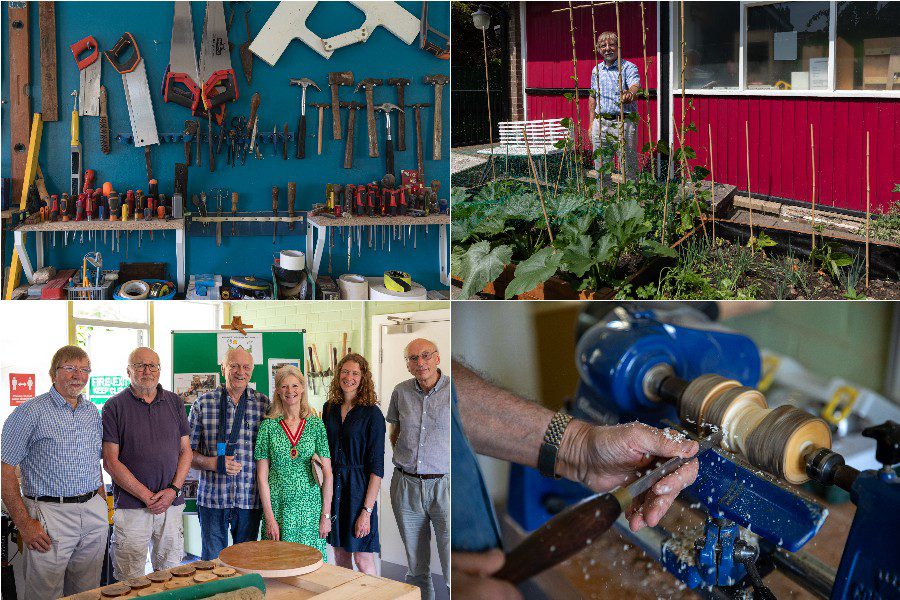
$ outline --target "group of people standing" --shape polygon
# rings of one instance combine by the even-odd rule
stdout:
[[[215,559],[228,544],[258,540],[261,526],[263,538],[302,543],[318,549],[327,561],[326,544],[333,546],[336,565],[376,574],[375,553],[380,552],[377,501],[384,473],[386,420],[381,411],[367,360],[359,354],[348,354],[339,361],[320,416],[309,404],[305,377],[299,368],[287,365],[277,371],[271,400],[249,385],[255,367],[251,353],[241,347],[228,350],[221,366],[224,384],[196,399],[188,415],[181,397],[160,385],[160,357],[150,348],[137,348],[129,355],[127,369],[131,385],[105,403],[101,412],[81,395],[92,370],[87,352],[77,346],[64,346],[51,359],[51,390],[18,406],[4,424],[2,436],[2,498],[23,540],[25,597],[39,599],[73,594],[99,586],[108,533],[106,493],[100,466],[112,477],[114,506],[111,551],[114,578],[122,582],[144,575],[149,551],[153,570],[173,568],[184,560],[182,487],[192,467],[200,472],[197,499],[203,560]],[[449,576],[450,442],[450,379],[439,370],[440,356],[434,342],[417,338],[406,347],[404,359],[413,378],[396,386],[387,413],[396,471],[391,484],[391,502],[408,558],[407,581],[421,587],[423,598],[434,597],[430,573],[430,539],[433,526],[445,579]]]

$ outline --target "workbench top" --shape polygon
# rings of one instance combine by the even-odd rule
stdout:
[[[376,217],[358,216],[335,218],[331,218],[322,214],[308,216],[309,224],[325,227],[358,226],[389,226],[440,225],[446,225],[451,223],[450,214],[434,214],[421,217],[404,216],[390,217]]]
[[[127,221],[92,220],[72,221],[60,221],[23,225],[16,227],[16,231],[23,232],[37,232],[50,233],[60,231],[142,231],[167,230],[184,230],[184,219],[163,220],[159,219],[145,220],[131,220]]]
[[[266,591],[265,596],[268,600],[304,600],[312,598],[319,600],[358,599],[364,597],[368,600],[417,600],[420,596],[419,588],[403,583],[380,577],[371,576],[352,570],[326,563],[315,571],[301,576],[273,579],[265,578]],[[127,595],[117,597],[117,600],[130,600],[138,597],[133,591]],[[74,595],[61,600],[74,600],[80,595]],[[160,591],[164,591],[161,584],[154,584]],[[99,587],[89,592],[99,592]]]

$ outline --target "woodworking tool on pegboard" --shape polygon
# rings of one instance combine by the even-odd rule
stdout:
[[[79,70],[79,91],[78,98],[81,116],[100,116],[100,92],[102,63],[99,59],[99,45],[93,36],[88,36],[70,46]]]
[[[760,351],[751,339],[713,324],[699,311],[682,308],[674,310],[619,307],[581,334],[575,352],[580,381],[575,396],[566,402],[566,409],[577,419],[604,425],[636,420],[699,440],[710,434],[719,434],[720,443],[698,453],[699,476],[681,495],[707,515],[701,532],[668,531],[659,526],[632,533],[620,519],[617,530],[637,544],[668,571],[704,597],[735,597],[752,587],[758,597],[769,597],[762,578],[775,567],[820,598],[887,597],[897,593],[898,557],[891,547],[900,536],[900,483],[892,466],[900,461],[900,427],[892,421],[863,429],[862,435],[876,440],[875,456],[883,468],[860,471],[845,464],[845,458],[831,449],[831,431],[823,419],[790,405],[768,408],[765,397],[753,387],[759,382],[761,369]],[[535,529],[553,517],[549,507],[575,503],[593,494],[581,485],[542,478],[536,470],[514,465],[510,476],[509,513],[526,530]],[[801,550],[819,533],[829,513],[826,508],[793,486],[807,481],[847,490],[857,509],[837,572]]]
[[[201,84],[194,42],[194,32],[191,13],[190,2],[174,2],[174,10],[169,63],[163,81],[162,95],[165,102],[173,102],[190,109],[193,115],[198,115],[203,109],[201,98]]]
[[[199,75],[201,83],[203,104],[208,111],[238,99],[238,88],[228,49],[228,36],[224,12],[223,1],[207,1],[200,49],[199,66]]]

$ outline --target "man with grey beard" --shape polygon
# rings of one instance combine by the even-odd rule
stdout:
[[[112,479],[115,506],[112,545],[112,560],[115,579],[123,581],[144,575],[149,546],[153,570],[167,569],[180,565],[184,555],[182,515],[185,501],[181,489],[191,465],[192,455],[186,409],[180,397],[172,392],[164,390],[160,384],[160,359],[151,348],[140,347],[129,355],[127,371],[132,386],[109,399],[102,410],[103,430],[103,464]]]

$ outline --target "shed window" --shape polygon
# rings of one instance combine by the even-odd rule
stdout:
[[[900,2],[837,2],[836,75],[836,88],[847,90],[900,90]]]
[[[828,58],[829,50],[828,35],[830,2],[785,2],[747,7],[747,29],[746,88],[751,89],[828,90]]]
[[[701,89],[738,89],[739,83],[740,9],[740,3],[730,2],[695,2],[684,2],[685,14],[684,80],[686,88]],[[676,9],[676,39],[675,52],[680,64],[680,3]],[[675,73],[676,81],[680,87],[681,70]]]

